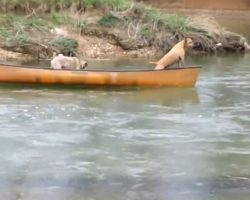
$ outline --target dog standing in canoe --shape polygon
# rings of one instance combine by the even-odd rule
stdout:
[[[166,68],[169,67],[177,62],[178,62],[178,66],[180,66],[180,61],[183,65],[184,63],[184,59],[187,48],[195,46],[194,45],[193,40],[190,38],[185,38],[174,46],[167,54],[158,61],[154,62],[150,62],[151,64],[155,64],[155,69],[157,70],[161,70]]]

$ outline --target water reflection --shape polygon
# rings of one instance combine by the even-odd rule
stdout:
[[[125,98],[136,103],[138,103],[147,101],[148,103],[167,106],[180,106],[184,104],[184,103],[197,104],[199,103],[199,100],[196,88],[155,88],[151,89],[140,89],[136,92],[128,94]]]

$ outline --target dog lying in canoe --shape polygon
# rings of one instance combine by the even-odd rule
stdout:
[[[62,54],[58,54],[57,56],[54,52],[53,54],[53,59],[51,61],[51,68],[54,69],[62,69],[77,70],[81,70],[86,68],[87,66],[87,62],[76,57],[71,57],[65,56]]]
[[[185,38],[174,46],[167,54],[158,61],[156,62],[150,62],[151,64],[155,64],[155,69],[157,70],[161,70],[166,68],[169,67],[177,62],[178,62],[178,66],[180,67],[180,61],[183,65],[184,63],[184,59],[187,48],[195,46],[194,45],[193,40],[190,38]]]

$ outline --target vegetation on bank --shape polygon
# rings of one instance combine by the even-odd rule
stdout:
[[[224,50],[229,51],[240,51],[244,50],[244,42],[247,40],[242,36],[238,34],[227,31],[222,27],[212,18],[205,16],[196,16],[188,17],[175,14],[163,13],[152,7],[137,3],[138,4],[131,4],[129,8],[121,11],[111,11],[101,18],[98,25],[115,28],[119,30],[126,30],[129,40],[134,44],[136,49],[142,47],[153,47],[154,49],[166,51],[178,41],[185,37],[190,37],[194,39],[195,43],[195,50],[200,51],[213,53],[215,52]],[[216,44],[222,43],[222,48],[217,48]]]
[[[108,7],[117,8],[127,7],[132,1],[133,0],[17,0],[1,0],[0,2],[2,11],[16,11],[16,10],[24,12],[31,12],[35,10],[41,12],[47,12],[60,11],[68,9],[74,9],[74,11],[79,11],[81,12],[85,10],[85,9],[92,8]]]
[[[102,38],[106,40],[110,43],[119,46],[126,51],[148,48],[152,49],[156,51],[162,50],[164,52],[169,49],[178,41],[184,37],[190,37],[194,39],[195,43],[194,50],[201,52],[207,52],[212,53],[222,51],[244,51],[246,40],[243,36],[225,30],[214,20],[205,16],[189,17],[173,14],[163,13],[154,8],[145,5],[141,3],[136,3],[131,0],[33,0],[8,0],[0,2],[0,9],[6,13],[0,15],[0,43],[2,48],[8,49],[35,55],[41,57],[50,57],[53,51],[63,52],[76,54],[79,45],[77,39],[73,37],[62,35],[58,35],[53,32],[54,27],[66,27],[70,30],[81,34],[82,37],[86,36]],[[94,21],[89,19],[87,13],[98,13]],[[223,44],[219,48],[215,45],[219,43]]]

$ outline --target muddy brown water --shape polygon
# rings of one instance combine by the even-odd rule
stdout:
[[[250,102],[250,55],[234,55],[219,56],[202,56],[186,60],[188,64],[197,63],[203,66],[196,88],[119,88],[115,89],[93,88],[77,88],[12,86],[0,85],[0,193],[1,199],[8,200],[18,199],[31,200],[85,200],[150,200],[154,199],[163,200],[249,200],[250,192]],[[91,62],[89,67],[98,68],[107,67],[119,69],[150,68],[146,61],[124,60]]]

